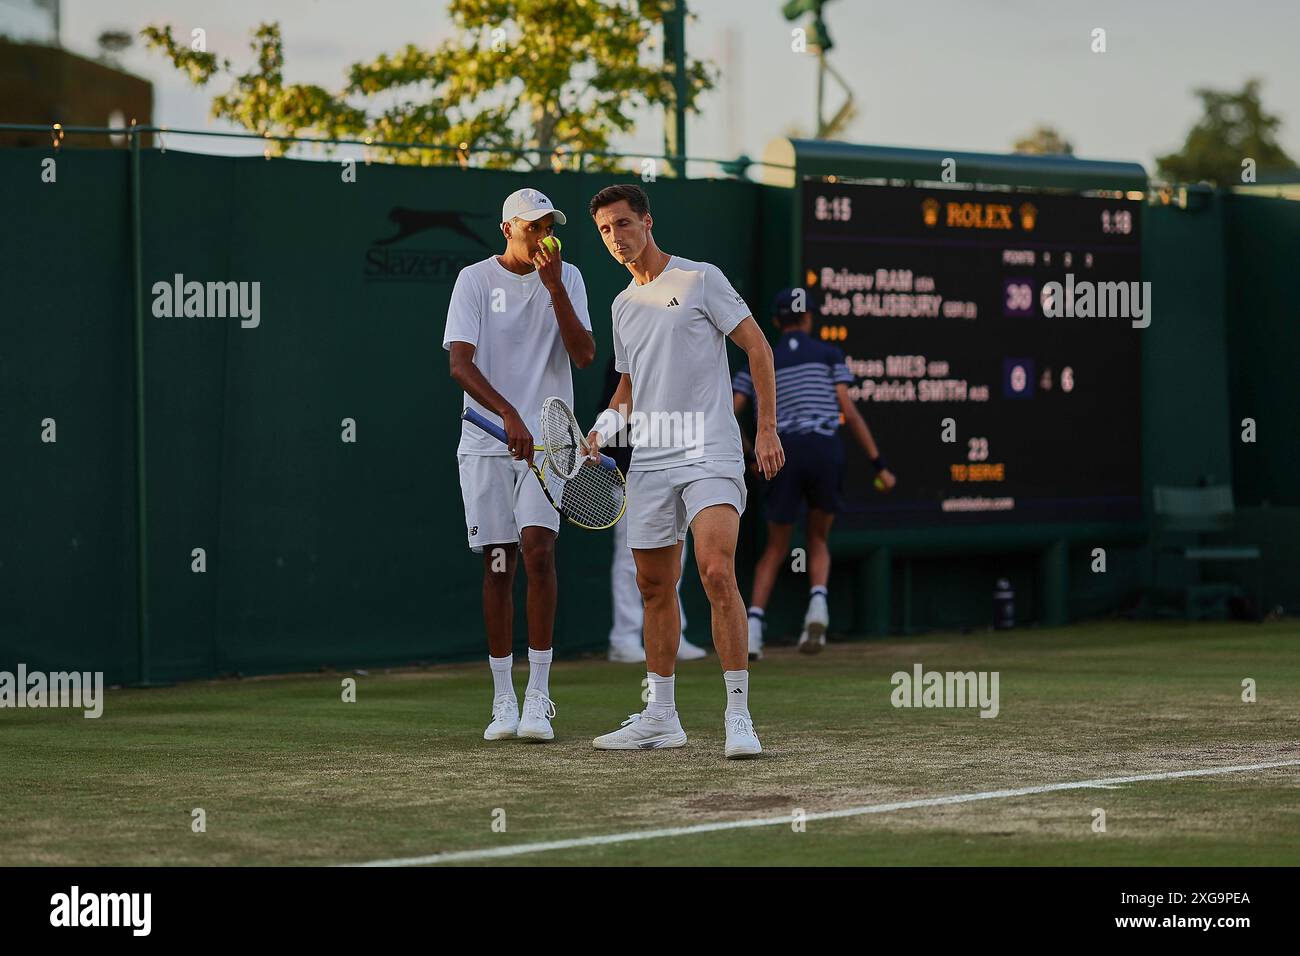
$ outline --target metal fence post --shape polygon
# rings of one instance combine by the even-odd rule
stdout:
[[[135,449],[137,541],[136,556],[138,617],[137,622],[139,685],[149,685],[150,627],[146,461],[146,448],[144,326],[144,309],[142,249],[142,210],[140,156],[140,129],[133,124],[130,133],[131,251],[132,284],[133,288]]]

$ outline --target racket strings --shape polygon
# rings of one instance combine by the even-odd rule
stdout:
[[[543,474],[548,490],[564,516],[577,525],[594,530],[610,527],[622,516],[625,500],[625,487],[622,477],[617,470],[611,470],[594,463],[579,464],[575,474],[569,479],[548,470]]]
[[[579,471],[582,458],[570,412],[562,402],[548,399],[543,405],[541,412],[541,428],[546,457],[553,473],[559,478],[570,479]]]

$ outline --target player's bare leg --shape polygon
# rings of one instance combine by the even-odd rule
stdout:
[[[730,505],[715,505],[699,511],[691,526],[695,541],[695,556],[701,582],[711,605],[712,625],[715,648],[725,671],[746,670],[748,662],[744,605],[736,581],[734,560],[739,528],[740,515]]]
[[[676,587],[680,574],[682,541],[673,545],[655,549],[632,549],[637,569],[637,581],[644,607],[643,639],[648,671],[663,677],[673,677],[680,635],[680,612]]]
[[[484,574],[482,594],[484,618],[490,653],[489,661],[494,683],[494,697],[492,709],[492,720],[484,734],[486,741],[515,738],[519,724],[519,711],[512,680],[513,585],[518,553],[517,543],[486,545],[482,551]]]
[[[827,589],[831,561],[828,543],[828,539],[834,514],[816,508],[809,510],[807,535],[810,588],[809,604],[805,617],[804,625],[797,648],[804,653],[817,653],[824,647],[829,621],[827,598]]]
[[[715,647],[723,667],[727,699],[725,715],[726,741],[725,753],[728,758],[754,757],[761,753],[761,746],[754,730],[748,707],[748,655],[745,607],[735,578],[735,553],[738,536],[740,516],[732,506],[720,504],[704,508],[696,516],[691,526],[695,542],[695,556],[702,584],[710,602]]]
[[[551,650],[557,598],[557,582],[555,562],[555,550],[556,534],[548,528],[537,526],[527,526],[521,531],[523,558],[527,580],[528,642],[530,649],[544,651]]]
[[[793,529],[793,524],[768,521],[767,525],[768,531],[766,546],[756,565],[755,569],[751,603],[747,613],[748,619],[747,635],[749,660],[761,660],[764,640],[765,609],[782,565],[789,554],[789,544]]]
[[[502,658],[510,655],[512,650],[513,612],[513,586],[518,554],[518,545],[514,543],[486,545],[482,551],[484,573],[482,593],[484,621],[491,655],[496,658]]]
[[[637,569],[637,582],[644,605],[643,632],[650,696],[644,712],[631,715],[619,730],[595,738],[593,744],[596,749],[618,750],[675,748],[685,745],[686,738],[675,708],[675,665],[680,635],[680,616],[676,586],[680,574],[682,541],[673,545],[652,549],[632,549]]]
[[[527,607],[529,655],[529,677],[518,732],[519,737],[526,740],[547,741],[555,737],[549,720],[555,715],[555,707],[549,696],[549,671],[552,660],[552,644],[557,594],[557,584],[555,564],[555,531],[539,526],[525,526],[521,532],[521,545],[527,581]]]
[[[755,566],[751,605],[760,609],[765,608],[783,563],[789,555],[789,544],[793,530],[793,525],[768,521],[767,526],[767,540],[764,550]]]
[[[819,586],[824,587],[828,585],[831,560],[828,544],[829,534],[835,515],[813,507],[809,512],[807,523],[808,565],[810,586],[815,587]]]

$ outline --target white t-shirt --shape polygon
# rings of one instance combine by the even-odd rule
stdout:
[[[615,298],[612,308],[615,368],[631,375],[633,394],[629,433],[634,449],[628,471],[655,470],[698,461],[743,462],[741,436],[734,413],[725,337],[752,312],[716,265],[671,256],[663,272],[644,286],[633,282]]]
[[[515,407],[537,442],[541,443],[539,420],[542,401],[556,395],[573,407],[572,372],[551,298],[535,270],[523,276],[510,272],[493,256],[461,269],[451,295],[443,343],[448,351],[453,340],[475,345],[474,363],[493,387]],[[463,422],[458,454],[487,455],[509,455],[508,447],[469,422]],[[562,262],[562,281],[579,321],[589,332],[591,328],[584,282],[578,269],[568,262]],[[465,393],[463,408],[473,408],[499,426],[502,419]]]

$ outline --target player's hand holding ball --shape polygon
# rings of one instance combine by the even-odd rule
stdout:
[[[887,492],[893,488],[896,484],[896,479],[892,472],[888,469],[883,469],[876,477],[873,483],[876,489],[881,492]]]
[[[549,289],[557,287],[562,282],[562,262],[560,254],[562,243],[557,236],[550,235],[541,239],[539,252],[533,257],[533,263],[543,284]]]

